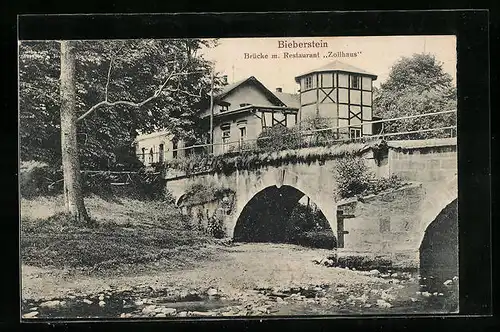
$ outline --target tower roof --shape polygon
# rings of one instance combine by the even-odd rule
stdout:
[[[314,73],[323,72],[328,72],[335,71],[342,72],[355,73],[364,75],[372,77],[375,81],[377,79],[377,75],[351,65],[336,60],[323,66],[316,69],[310,70],[295,77],[297,83],[301,77]]]

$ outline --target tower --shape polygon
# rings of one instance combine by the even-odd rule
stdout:
[[[361,125],[371,122],[373,117],[372,104],[372,82],[377,79],[377,76],[362,69],[338,61],[334,61],[322,67],[307,72],[295,77],[295,81],[300,85],[300,98],[299,121],[302,126],[310,126],[310,123],[317,123],[321,120],[321,127],[346,127],[336,131],[341,138],[347,136],[354,138],[368,135],[372,135],[372,125]]]

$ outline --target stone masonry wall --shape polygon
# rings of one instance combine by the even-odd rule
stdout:
[[[413,181],[426,182],[439,181],[448,178],[456,173],[457,169],[457,158],[456,147],[452,146],[443,146],[439,147],[420,149],[390,149],[388,154],[389,170],[389,174],[397,174],[407,180]]]
[[[425,190],[419,185],[412,185],[395,191],[371,197],[357,203],[352,212],[356,217],[344,220],[344,229],[349,232],[345,237],[345,252],[359,253],[386,256],[392,256],[396,253],[413,265],[418,266],[418,256],[420,220],[420,211],[419,207],[425,198]]]

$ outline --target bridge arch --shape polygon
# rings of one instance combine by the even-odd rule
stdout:
[[[336,231],[337,229],[337,205],[334,196],[334,187],[330,185],[323,185],[316,183],[308,176],[299,175],[288,168],[277,168],[270,171],[263,172],[253,181],[247,181],[248,179],[243,172],[236,171],[236,202],[233,217],[226,223],[226,232],[229,237],[234,238],[234,232],[238,219],[246,205],[260,192],[269,187],[274,187],[279,188],[283,186],[290,186],[301,192],[312,200],[321,211],[329,223],[335,237],[337,237]],[[317,182],[318,174],[313,174]]]
[[[457,180],[456,176],[442,186],[429,188],[424,202],[421,207],[422,217],[421,227],[419,233],[419,246],[418,250],[419,260],[419,271],[421,276],[425,281],[422,283],[425,289],[431,291],[440,291],[443,286],[443,282],[458,275],[458,208],[458,201]]]
[[[426,231],[433,221],[435,221],[439,214],[451,203],[457,199],[458,195],[458,180],[456,175],[443,183],[443,182],[432,183],[425,186],[425,198],[420,207],[420,214],[421,216],[419,226],[417,233],[419,235],[418,244],[422,243]]]
[[[291,177],[284,172],[282,172],[276,181],[259,181],[245,191],[249,194],[245,197],[239,197],[236,206],[233,222],[229,227],[228,232],[235,241],[249,242],[253,234],[253,241],[259,238],[261,242],[268,240],[272,240],[271,242],[282,240],[289,225],[288,221],[294,208],[298,205],[301,198],[307,196],[317,207],[321,212],[327,221],[336,243],[336,204],[332,195],[325,195],[324,190],[321,192],[304,184],[298,176]],[[262,223],[256,223],[256,217],[266,221]]]
[[[426,230],[419,248],[419,271],[423,281],[424,288],[433,292],[443,289],[443,282],[458,276],[458,244],[458,224],[457,220],[458,214],[457,203],[457,199],[446,206],[438,215],[435,220],[431,222]]]

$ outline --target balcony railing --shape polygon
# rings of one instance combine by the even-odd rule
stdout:
[[[433,132],[441,132],[440,137],[456,137],[456,124],[448,126],[396,132],[385,132],[385,124],[400,121],[456,113],[456,109],[438,112],[406,116],[395,118],[378,120],[356,124],[318,129],[300,131],[282,136],[292,136],[287,138],[295,148],[300,148],[316,146],[323,146],[342,142],[372,139],[397,139],[398,136],[403,137],[418,134]],[[204,155],[215,154],[238,153],[258,150],[258,141],[273,139],[277,137],[261,137],[254,139],[249,139],[220,143],[191,145],[164,152],[163,160],[170,160],[175,153],[177,159],[193,155]],[[364,126],[373,126],[373,124],[381,124],[382,128],[380,132],[367,135],[367,133],[358,137],[351,137],[348,131],[352,128],[361,128]],[[159,162],[161,155],[157,152],[138,156],[146,165]]]

